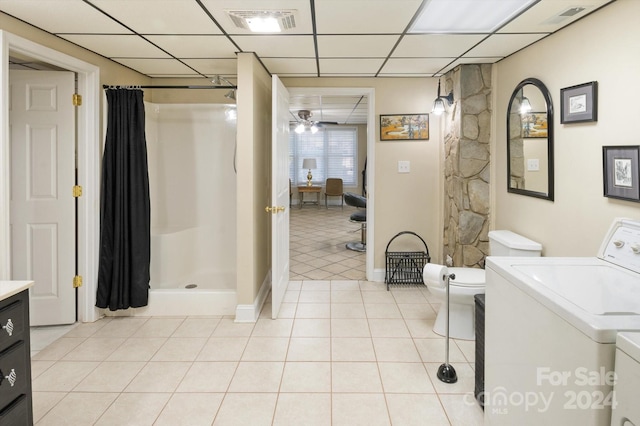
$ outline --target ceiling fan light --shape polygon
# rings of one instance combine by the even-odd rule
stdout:
[[[310,128],[311,133],[313,134],[317,133],[319,129],[318,128],[314,123]]]
[[[303,123],[300,123],[295,129],[294,131],[298,134],[300,134],[304,132],[305,131],[305,127]]]

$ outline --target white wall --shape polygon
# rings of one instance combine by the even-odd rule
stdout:
[[[619,0],[614,3],[524,50],[502,61],[495,66],[496,89],[494,94],[496,132],[492,149],[495,173],[492,179],[494,229],[510,229],[542,243],[544,256],[594,256],[613,218],[622,216],[640,219],[640,204],[603,197],[602,145],[640,145],[640,137],[635,127],[638,120],[636,101],[640,96],[640,56],[636,53],[640,32],[638,17],[640,13],[640,0]],[[539,78],[550,90],[554,110],[555,140],[555,202],[507,193],[506,124],[507,104],[514,88],[527,77]],[[598,122],[560,125],[560,88],[598,80]]]

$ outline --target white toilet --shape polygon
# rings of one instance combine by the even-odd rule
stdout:
[[[450,280],[450,301],[449,336],[456,339],[475,340],[474,295],[485,293],[485,270],[476,268],[448,267],[449,274],[455,274],[455,279]],[[490,256],[502,256],[533,257],[540,256],[542,248],[541,244],[507,230],[489,231]],[[425,283],[429,289],[441,302],[433,329],[436,334],[445,335],[447,309],[446,308],[446,289],[436,282],[429,281],[425,275]]]

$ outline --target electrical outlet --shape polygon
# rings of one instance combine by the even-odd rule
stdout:
[[[530,171],[538,171],[540,170],[539,163],[539,159],[528,159],[527,162],[527,170]]]
[[[409,173],[410,171],[410,161],[398,161],[398,173]]]

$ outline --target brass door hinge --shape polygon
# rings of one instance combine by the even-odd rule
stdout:
[[[73,288],[77,288],[81,287],[83,283],[82,276],[76,275],[73,279]]]
[[[76,198],[82,196],[82,186],[78,185],[74,185],[73,188],[73,197]]]
[[[73,94],[72,98],[72,102],[73,106],[81,106],[82,104],[82,96],[79,94]]]

